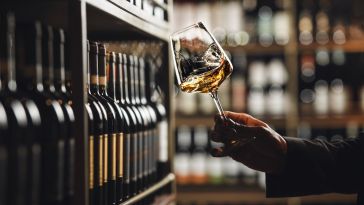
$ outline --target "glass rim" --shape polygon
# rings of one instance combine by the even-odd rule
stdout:
[[[191,25],[187,27],[186,27],[174,32],[170,35],[170,39],[172,40],[172,37],[176,35],[184,32],[194,27],[201,27],[205,29],[206,29],[206,28],[203,23],[204,22],[199,21],[198,22]]]

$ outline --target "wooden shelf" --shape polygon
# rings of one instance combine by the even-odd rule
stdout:
[[[211,127],[214,125],[214,115],[208,116],[195,115],[187,116],[176,115],[176,125],[177,127],[182,125],[193,126],[199,125]],[[277,127],[284,127],[286,119],[283,117],[265,117],[259,118],[259,117],[257,118],[269,124],[270,125]]]
[[[335,44],[331,42],[327,44],[323,45],[317,44],[319,43],[314,43],[306,46],[304,45],[299,45],[298,48],[300,51],[307,52],[314,52],[318,49],[323,48],[331,51],[337,49],[341,49],[346,52],[352,53],[359,52],[364,52],[364,40],[350,40],[343,44],[341,45]]]
[[[354,122],[360,124],[364,124],[364,115],[360,113],[356,113],[358,114],[349,114],[339,115],[315,116],[302,116],[299,118],[299,122],[305,122],[310,123],[312,127],[333,128],[337,128],[344,127],[349,123]]]
[[[152,205],[168,205],[172,203],[176,200],[176,195],[174,194],[170,194],[172,195],[166,195],[158,196]]]
[[[163,179],[146,190],[135,196],[126,201],[119,204],[120,205],[131,205],[139,201],[149,195],[155,192],[161,188],[167,185],[175,180],[175,175],[171,173],[168,175]],[[175,196],[171,195],[171,197],[166,199],[168,201],[173,200]]]
[[[237,47],[229,46],[224,46],[224,50],[225,49],[233,53],[239,53],[243,52],[247,54],[248,55],[258,55],[267,54],[278,55],[282,55],[284,52],[285,47],[283,46],[273,44],[273,45],[266,47],[263,46],[258,44],[246,44],[248,45],[240,46],[235,46]]]
[[[101,35],[113,38],[112,37],[120,39],[120,35],[124,38],[132,38],[149,39],[153,37],[166,41],[168,41],[169,27],[169,22],[162,21],[153,16],[146,13],[142,10],[131,3],[124,0],[86,0],[87,6],[87,20],[89,36],[97,39]],[[133,31],[131,32],[124,32],[126,31]]]
[[[330,194],[316,195],[301,197],[272,198],[266,198],[265,191],[224,191],[224,187],[219,191],[198,191],[200,192],[192,191],[178,191],[177,198],[177,202],[182,204],[187,203],[195,202],[197,204],[205,204],[210,202],[217,203],[251,203],[258,204],[256,203],[273,204],[286,204],[291,201],[300,201],[304,203],[328,203],[332,202],[339,203],[351,203],[355,204],[356,200],[356,195],[352,194],[348,195],[340,194]]]

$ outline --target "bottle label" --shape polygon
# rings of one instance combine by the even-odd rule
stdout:
[[[111,158],[112,156],[111,175],[112,173],[111,178],[112,180],[116,180],[116,155],[117,157],[116,152],[116,144],[117,146],[116,142],[117,134],[112,134],[112,140],[111,138],[112,142],[111,140],[112,146],[112,154]]]
[[[163,162],[167,162],[168,160],[168,124],[166,120],[162,120],[158,125],[159,137],[159,151],[158,149],[159,155],[159,161]]]
[[[143,154],[144,158],[143,163],[143,168],[144,170],[143,175],[147,176],[149,172],[149,168],[148,163],[150,161],[149,158],[150,154],[151,154],[149,149],[150,149],[148,145],[148,141],[152,136],[152,135],[151,131],[145,131],[146,133],[143,139],[143,151],[144,149]]]
[[[89,136],[89,188],[92,189],[94,188],[94,138],[93,136]]]
[[[137,170],[137,154],[138,156],[137,149],[137,140],[139,133],[140,132],[137,132],[132,135],[131,144],[131,155],[130,159],[131,163],[131,179],[132,181],[136,181],[138,175]]]
[[[124,135],[123,133],[119,133],[118,136],[118,150],[117,148],[118,154],[118,176],[119,178],[123,177],[123,167],[124,159],[123,152],[124,148],[123,150],[124,142]]]
[[[124,156],[125,160],[124,161],[126,162],[124,168],[124,175],[125,175],[124,179],[127,184],[130,182],[130,167],[131,163],[130,156],[130,144],[131,134],[127,133],[129,134],[125,134],[124,143]]]
[[[103,172],[104,178],[103,176],[104,182],[105,183],[107,183],[108,175],[108,136],[106,133],[104,136],[103,142],[104,140],[103,144],[104,148],[103,151],[104,163],[103,168],[104,168]]]
[[[96,75],[91,75],[90,78],[90,83],[94,85],[100,84],[99,83],[98,76]]]
[[[103,171],[104,167],[103,168],[104,163],[103,165],[104,150],[103,145],[104,135],[100,135],[99,138],[99,145],[98,143],[99,149],[99,154],[98,152],[99,156],[98,155],[99,159],[99,165],[98,170],[99,168],[99,174],[98,185],[101,187],[103,185],[104,179]]]
[[[99,84],[105,86],[106,86],[106,77],[104,76],[99,76]]]

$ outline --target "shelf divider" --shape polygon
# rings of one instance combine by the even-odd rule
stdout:
[[[138,31],[145,34],[145,36],[153,36],[165,41],[168,41],[169,37],[168,38],[169,28],[169,23],[165,21],[158,21],[154,16],[146,15],[143,11],[139,9],[135,6],[125,1],[117,0],[85,0],[88,5],[93,7],[97,9],[104,14],[109,15],[121,22],[125,23],[129,27],[134,29],[134,31]],[[93,14],[97,16],[99,14]],[[119,24],[121,26],[123,25]]]
[[[120,205],[131,205],[139,201],[145,197],[149,195],[163,187],[172,182],[175,180],[175,175],[172,173],[170,173],[164,178],[152,186],[148,188],[148,189],[133,197],[126,201],[119,204]]]

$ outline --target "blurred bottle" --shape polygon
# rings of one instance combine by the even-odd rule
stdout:
[[[193,145],[193,150],[190,161],[190,165],[191,181],[195,184],[206,184],[208,180],[207,171],[206,169],[207,155],[206,151],[208,143],[207,129],[202,126],[198,126],[194,128]]]
[[[235,53],[232,58],[234,67],[234,71],[231,77],[231,90],[232,110],[236,112],[241,112],[245,111],[246,107],[246,85],[245,72],[247,64],[246,54],[244,53]]]
[[[249,91],[247,99],[247,109],[250,114],[260,116],[265,114],[264,88],[265,88],[267,81],[266,73],[266,68],[265,64],[261,61],[254,61],[250,64],[249,69]]]
[[[313,36],[312,31],[313,33],[313,27],[312,16],[309,10],[305,9],[303,10],[302,10],[299,16],[298,28],[299,30],[299,42],[304,45],[308,45],[312,43],[313,41]]]
[[[199,111],[204,114],[213,114],[216,109],[214,104],[210,95],[205,93],[200,93],[198,94],[198,98],[199,102],[198,103]],[[220,89],[219,90],[220,92]]]
[[[315,63],[314,56],[310,54],[305,54],[301,56],[300,63],[300,70],[299,77],[300,75],[299,83],[300,81],[299,88],[299,93],[300,109],[301,113],[310,113],[312,104],[315,98],[314,87],[314,82],[316,78],[316,68]]]
[[[272,12],[272,8],[266,5],[265,5],[260,8],[259,7],[258,16],[258,21],[257,25],[258,33],[258,39],[260,44],[265,47],[272,45],[273,41],[273,30],[272,25],[273,21],[272,16],[273,16]]]
[[[279,45],[284,45],[288,44],[290,36],[290,18],[287,12],[282,9],[274,13],[273,20],[273,30],[274,38],[275,42]]]
[[[348,93],[347,89],[344,85],[343,81],[342,80],[337,78],[332,81],[330,85],[330,107],[331,111],[335,114],[343,114],[347,111],[348,103]]]
[[[208,155],[207,158],[207,169],[208,181],[209,183],[214,185],[218,185],[223,183],[223,158],[219,158],[213,157],[210,155]],[[211,141],[209,141],[209,149],[220,147],[222,146],[222,144]]]
[[[232,185],[236,184],[235,185],[239,183],[239,174],[240,170],[239,165],[240,167],[239,162],[238,162],[229,157],[222,159],[223,164],[223,168],[224,182],[227,184]]]
[[[322,3],[321,2],[320,10],[316,15],[315,19],[316,21],[316,33],[315,38],[317,43],[323,45],[328,43],[330,39],[329,37],[330,27],[329,17],[327,11],[328,8],[326,4]],[[322,2],[324,1],[319,1]]]
[[[177,101],[177,111],[184,115],[190,115],[194,114],[197,110],[197,106],[196,99],[198,95],[183,92],[179,92],[177,98],[176,103]]]
[[[176,143],[176,152],[174,162],[174,168],[176,176],[177,183],[180,184],[187,184],[191,182],[190,174],[190,151],[192,143],[191,142],[192,138],[191,134],[191,130],[189,127],[185,126],[181,126],[177,128]]]

